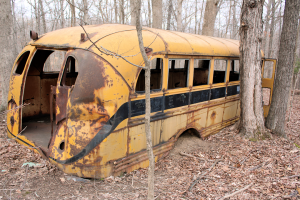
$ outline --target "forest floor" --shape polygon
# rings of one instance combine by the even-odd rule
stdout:
[[[243,139],[231,126],[204,140],[189,134],[185,134],[179,138],[174,148],[167,157],[157,162],[155,168],[155,199],[220,199],[228,195],[234,195],[229,199],[300,199],[300,95],[295,96],[290,120],[287,124],[286,129],[288,139],[281,138],[274,135],[264,136],[259,141]],[[74,182],[74,177],[68,176],[27,148],[20,145],[13,140],[7,139],[5,132],[5,122],[1,118],[0,129],[0,199],[146,199],[147,191],[147,169],[136,170],[121,177],[109,177],[101,180],[87,179],[79,179]],[[33,167],[21,166],[29,162],[39,163],[40,165]]]

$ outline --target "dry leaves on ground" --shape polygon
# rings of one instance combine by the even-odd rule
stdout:
[[[287,124],[287,139],[282,138],[272,135],[264,140],[254,142],[244,139],[236,132],[228,128],[224,129],[217,134],[203,140],[192,135],[186,134],[179,138],[175,147],[168,156],[156,163],[155,180],[155,193],[156,199],[218,199],[232,195],[229,199],[300,199],[300,185],[300,120],[300,96],[295,96],[290,120]],[[145,199],[147,195],[147,169],[136,170],[121,177],[111,177],[101,180],[92,180],[84,181],[73,178],[65,174],[33,152],[11,140],[7,139],[5,133],[5,123],[0,124],[0,199]],[[37,163],[41,165],[30,166],[26,165],[22,167],[25,163]]]

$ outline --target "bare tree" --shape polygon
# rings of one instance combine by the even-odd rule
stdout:
[[[269,29],[270,23],[269,23],[271,16],[270,17],[271,13],[271,10],[272,0],[268,0],[268,3],[266,7],[267,11],[265,12],[267,13],[264,21],[264,26],[263,24],[264,28],[263,34],[262,47],[265,54],[267,52],[267,48],[268,44],[267,46],[269,39]]]
[[[83,8],[82,7],[83,13],[83,19],[84,23],[89,24],[87,23],[88,19],[88,1],[86,0],[82,0]]]
[[[152,28],[155,28],[162,29],[162,16],[163,18],[162,11],[162,0],[152,0]]]
[[[257,133],[264,131],[264,122],[262,102],[261,73],[261,51],[260,53],[261,45],[262,21],[262,16],[263,6],[264,0],[243,0],[240,23],[241,24],[240,33],[240,58],[241,80],[241,105],[240,130],[241,134],[248,138],[255,138]]]
[[[40,10],[42,20],[43,28],[43,33],[46,33],[47,31],[46,19],[45,14],[44,8],[42,0],[39,0]]]
[[[140,20],[141,4],[141,0],[137,0],[137,12],[136,16],[137,16],[136,26],[139,43],[139,47],[145,64],[146,69],[145,70],[145,91],[146,97],[145,101],[146,101],[145,123],[146,140],[147,144],[147,150],[149,161],[148,182],[148,200],[153,200],[154,198],[154,171],[155,163],[153,151],[152,146],[152,139],[150,125],[150,115],[151,111],[150,94],[150,61],[148,58],[144,47],[142,33],[142,28]]]
[[[60,0],[60,14],[61,24],[61,28],[64,28],[65,27],[65,23],[64,10],[64,0]],[[40,1],[42,0],[38,0]]]
[[[279,55],[278,64],[276,70],[276,75],[273,94],[270,108],[268,116],[266,122],[266,127],[272,130],[272,132],[282,136],[286,137],[285,130],[285,118],[289,96],[293,71],[294,61],[294,55],[297,33],[298,22],[299,18],[300,2],[299,0],[289,0],[285,2],[284,16],[283,19],[283,26],[280,41]]]
[[[267,56],[270,57],[271,57],[273,50],[272,48],[274,35],[275,23],[275,15],[276,9],[275,4],[275,0],[272,0],[272,12],[271,21],[270,32],[269,45],[268,52]]]
[[[125,13],[124,8],[125,4],[124,6],[124,0],[120,0],[119,6],[120,16],[120,22],[121,24],[125,24]]]
[[[177,16],[176,14],[177,20],[177,31],[182,31],[182,6],[183,0],[177,0]]]
[[[204,16],[204,22],[202,30],[202,34],[204,35],[213,36],[214,34],[214,28],[216,17],[218,13],[220,6],[220,4],[221,0],[210,0],[206,2],[206,4]]]
[[[224,37],[227,37],[228,30],[230,25],[231,17],[231,11],[233,6],[233,2],[231,1],[230,0],[230,5],[228,17],[228,22],[227,23],[225,32]]]
[[[198,23],[198,34],[202,33],[202,29],[201,28],[200,29],[202,20],[203,16],[203,12],[204,8],[203,10],[204,4],[204,0],[202,2],[201,12],[200,19]]]
[[[197,0],[195,2],[195,21],[194,32],[196,35],[197,31],[197,10],[198,12],[197,3],[198,3]]]
[[[171,19],[173,7],[172,4],[172,0],[169,0],[168,3],[168,8],[167,23],[167,30],[170,30]]]
[[[232,10],[233,14],[232,23],[231,38],[230,36],[231,39],[235,39],[237,35],[237,26],[236,13],[236,9],[237,3],[236,5],[236,0],[233,0],[233,12]]]
[[[151,22],[152,11],[151,13],[151,0],[148,0],[148,25],[150,28],[152,23]]]
[[[71,0],[71,3],[69,0],[68,2],[70,6],[71,14],[71,25],[72,27],[76,26],[76,17],[75,8],[75,4],[74,0]]]
[[[136,10],[135,12],[136,6],[136,0],[130,0],[130,7],[131,21],[131,25],[136,25]]]
[[[0,77],[0,81],[2,93],[1,98],[0,111],[2,111],[6,109],[7,103],[7,97],[9,89],[9,84],[11,68],[13,64],[14,59],[13,48],[13,40],[12,42],[13,34],[13,29],[12,31],[13,25],[13,20],[11,4],[10,0],[0,0],[0,26],[1,32],[0,43],[0,47],[2,51],[0,55],[0,71],[1,69]]]

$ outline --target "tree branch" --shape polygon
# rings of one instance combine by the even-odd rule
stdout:
[[[130,64],[143,69],[147,69],[145,67],[137,65],[129,61],[125,58],[119,54],[116,53],[108,50],[104,48],[101,45],[101,47],[103,50],[100,49],[90,38],[88,34],[82,24],[78,24],[81,26],[90,42],[102,53],[106,55],[108,55],[112,56],[116,58],[120,58],[124,60]]]
[[[224,200],[225,199],[233,196],[244,191],[245,190],[246,190],[252,186],[254,184],[252,183],[243,188],[235,192],[228,195],[226,195],[220,199],[218,200]]]

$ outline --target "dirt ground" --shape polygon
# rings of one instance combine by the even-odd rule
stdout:
[[[252,141],[244,139],[231,127],[226,128],[218,133],[203,140],[193,135],[186,133],[179,138],[174,149],[170,152],[168,156],[156,163],[155,172],[155,199],[220,199],[226,195],[235,194],[229,199],[300,199],[300,114],[300,96],[295,96],[290,120],[287,124],[286,131],[289,140],[272,135],[259,141]],[[147,169],[140,169],[120,177],[109,177],[103,180],[81,179],[74,181],[74,177],[68,176],[28,149],[7,138],[5,132],[5,122],[1,118],[0,129],[0,199],[146,199],[147,191]],[[29,162],[40,164],[33,167],[21,166]]]

